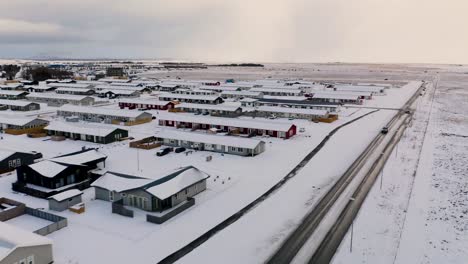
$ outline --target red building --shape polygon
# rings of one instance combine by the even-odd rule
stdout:
[[[126,108],[131,109],[139,109],[158,110],[168,110],[174,108],[174,103],[165,101],[147,100],[149,101],[143,100],[125,100],[119,102],[119,107],[122,109]]]
[[[293,136],[296,135],[297,131],[296,125],[289,123],[284,123],[255,120],[213,117],[209,116],[196,116],[180,114],[175,114],[167,113],[158,117],[160,126],[168,126],[180,128],[186,128],[206,130],[214,128],[221,132],[227,132],[257,136],[267,135],[273,137],[288,139]]]

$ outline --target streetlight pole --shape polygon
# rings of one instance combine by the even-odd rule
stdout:
[[[354,227],[353,229],[354,223],[354,218],[351,224],[351,230],[350,245],[350,253],[352,253],[353,243]],[[352,197],[350,198],[350,202],[352,202],[356,199]]]

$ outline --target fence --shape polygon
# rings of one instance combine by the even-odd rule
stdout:
[[[129,143],[130,148],[137,148],[144,149],[148,150],[156,148],[161,146],[161,142],[160,142],[154,137],[148,137],[140,140],[134,141]]]
[[[47,226],[37,230],[33,232],[35,233],[44,236],[66,227],[67,227],[68,223],[67,219],[63,217],[53,214],[36,209],[28,207],[25,208],[25,213],[33,216],[53,222],[53,223]]]
[[[26,208],[25,204],[6,198],[0,198],[0,204],[4,204],[12,206],[11,208],[4,210],[0,213],[0,221],[3,222],[16,217],[23,215],[25,212],[25,208]]]
[[[147,222],[150,222],[156,224],[161,224],[172,218],[177,215],[196,204],[195,203],[195,198],[188,198],[186,202],[178,207],[162,216],[156,216],[147,214]]]
[[[112,202],[112,213],[117,214],[124,216],[133,218],[134,216],[134,212],[124,207],[122,198],[119,200]]]

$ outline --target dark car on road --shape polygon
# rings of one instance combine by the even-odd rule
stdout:
[[[180,148],[176,148],[174,152],[176,153],[180,153],[186,151],[186,148],[182,147],[178,147]]]
[[[167,147],[162,149],[161,149],[158,151],[156,153],[157,156],[163,156],[168,154],[169,153],[173,151],[173,148],[171,147]]]

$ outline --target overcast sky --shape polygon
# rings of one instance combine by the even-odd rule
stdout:
[[[2,5],[0,16],[0,58],[22,58],[44,56],[71,58],[168,58],[204,61],[311,62],[339,61],[346,62],[407,62],[468,63],[468,1],[464,0],[81,0],[77,1],[57,0],[14,0]]]

